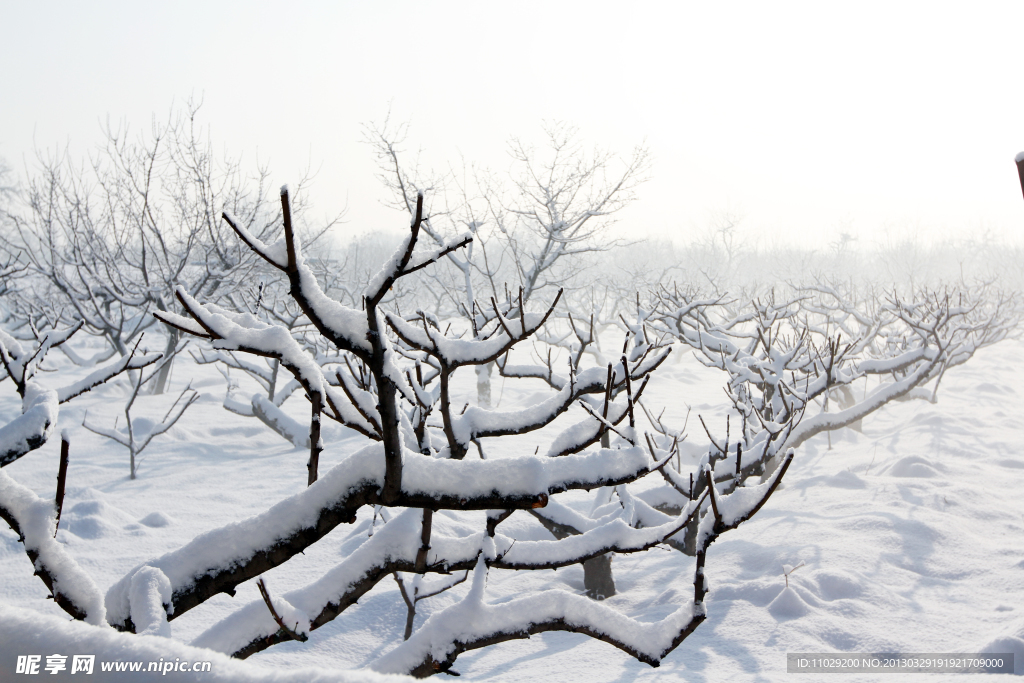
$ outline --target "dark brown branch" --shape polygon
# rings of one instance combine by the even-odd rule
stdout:
[[[409,600],[413,601],[412,613],[415,613],[414,603],[420,598],[412,597],[407,598],[405,587],[397,576],[397,572],[417,573],[415,562],[407,560],[391,560],[370,568],[348,586],[346,592],[326,604],[310,622],[310,630],[315,630],[331,622],[349,608],[390,574],[394,576],[402,588],[403,598],[409,607]],[[243,659],[262,651],[276,644],[290,640],[286,633],[279,632],[270,636],[257,638],[231,654],[232,657]],[[453,571],[468,569],[475,565],[475,558],[454,564],[445,565],[437,561],[427,565],[425,571],[433,573],[447,574]],[[431,595],[419,596],[425,598]]]
[[[257,582],[258,589],[274,620],[278,625],[280,629],[289,639],[301,642],[306,642],[308,637],[295,631],[287,626],[279,615],[274,607],[270,597],[263,578],[259,578]]]
[[[340,387],[348,399],[350,403],[364,420],[376,431],[375,440],[380,440],[380,435],[382,431],[381,426],[376,419],[365,411],[348,386],[340,370],[337,370],[336,374]]]
[[[724,451],[720,445],[716,442],[714,438],[710,433],[701,415],[697,415],[709,439],[718,451],[724,453]]]
[[[386,350],[383,330],[379,329],[376,303],[369,297],[365,297],[366,311],[369,332],[368,337],[372,350],[367,363],[377,383],[378,395],[378,409],[382,431],[381,435],[385,451],[385,478],[382,493],[382,502],[386,505],[393,505],[400,495],[402,474],[402,456],[400,435],[397,426],[400,422],[397,404],[398,392],[394,382],[384,371]],[[419,214],[414,227],[414,235],[418,228]],[[410,240],[410,249],[415,239]]]
[[[413,273],[437,261],[442,257],[467,245],[473,241],[473,237],[467,236],[461,240],[444,248],[429,260],[411,267],[406,268],[402,273],[403,276]]]
[[[606,381],[602,415],[603,420],[607,420],[609,406],[613,388],[613,366],[610,362],[607,367],[607,377]],[[608,438],[606,438],[607,429],[604,425],[602,420],[602,427],[599,431],[598,437],[601,441],[602,447],[609,448]]]
[[[716,526],[722,523],[722,518],[718,508],[718,495],[714,484],[713,475],[710,467],[706,467],[704,471],[707,482],[707,491],[709,495],[715,519],[716,519]]]
[[[338,349],[351,352],[361,359],[366,360],[368,355],[365,349],[357,347],[347,338],[336,333],[319,315],[304,294],[300,272],[296,259],[295,236],[291,221],[290,202],[287,187],[281,187],[281,203],[288,262],[285,267],[271,260],[251,243],[227,215],[223,216],[239,237],[254,251],[277,268],[285,272],[289,281],[289,293],[318,332],[333,343]],[[184,331],[194,334],[190,329]]]
[[[311,419],[309,436],[310,444],[310,455],[307,467],[308,471],[308,477],[307,486],[311,486],[318,479],[318,470],[319,458],[323,448],[321,438],[321,417],[322,405],[320,393],[314,393],[310,395],[311,407]]]
[[[630,378],[630,374],[627,357],[623,355],[621,360],[624,368],[624,378],[626,391],[627,405],[627,410],[629,418],[629,428],[635,428],[635,421],[633,405],[633,400]]]
[[[56,514],[54,537],[56,537],[57,529],[59,525],[65,494],[65,489],[69,456],[70,443],[66,434],[62,433],[61,443],[60,462],[57,480],[57,487],[55,496]]]
[[[406,250],[394,271],[386,276],[377,291],[367,297],[367,310],[375,309],[387,292],[399,278],[403,276],[414,251],[423,218],[423,196],[421,192],[417,197],[416,208],[414,218],[410,228],[410,237]]]
[[[445,358],[435,344],[432,339],[429,347],[411,338],[400,329],[389,316],[388,323],[392,330],[406,343],[418,350],[426,352],[452,371],[463,365],[482,365],[496,361],[510,350],[514,345],[528,337],[544,325],[554,310],[564,291],[560,289],[539,322],[526,329],[523,321],[524,333],[519,336],[512,334],[509,328],[500,315],[498,315],[498,320],[509,339],[502,347],[488,356],[467,361],[456,358]],[[492,303],[497,314],[496,304],[492,296]],[[427,335],[429,340],[429,331]]]
[[[509,428],[500,428],[480,429],[473,432],[472,439],[487,437],[493,437],[527,433],[543,427],[550,423],[569,408],[572,404],[585,394],[595,393],[607,388],[599,384],[592,383],[585,385],[573,385],[572,393],[568,393],[564,401],[550,412],[534,422],[517,425],[515,429]],[[582,404],[586,411],[604,427],[591,439],[559,453],[556,455],[564,455],[577,452],[601,439],[608,428],[622,436],[614,427],[628,414],[625,412],[613,421],[600,416],[591,406]],[[638,400],[647,384],[649,376],[644,374],[644,380],[632,400]],[[603,440],[602,446],[607,447]]]
[[[759,502],[745,515],[740,518],[735,522],[725,527],[727,529],[731,529],[736,528],[739,524],[752,518],[764,505],[775,491],[785,475],[793,459],[794,454],[791,448],[783,460],[780,470],[770,485],[768,490]]]
[[[287,186],[283,186],[280,193],[282,209],[282,215],[287,251],[287,272],[291,273],[297,270],[297,262],[295,244],[295,237],[291,220],[290,201]]]
[[[427,555],[430,549],[430,541],[433,511],[428,508],[424,508],[422,514],[421,545],[417,552],[415,563],[417,573],[421,573],[426,570],[427,560]]]
[[[247,236],[226,212],[222,212],[221,217],[235,232],[238,237],[255,253],[277,269],[285,270],[279,264],[268,257],[264,252],[257,248],[256,244],[250,241]],[[289,226],[290,224],[290,210],[289,212]]]
[[[411,598],[404,582],[397,571],[392,574],[399,587],[403,600],[407,607],[407,617],[403,636],[403,640],[408,640],[412,633],[416,611],[416,604],[415,593]]]

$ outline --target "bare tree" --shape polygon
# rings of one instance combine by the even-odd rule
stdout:
[[[11,168],[4,159],[0,157],[0,230],[5,232],[10,229],[8,215],[9,209],[17,194],[18,189]],[[0,261],[0,296],[11,294],[15,291],[14,279],[23,274],[26,266],[19,262],[19,253],[7,253]],[[6,305],[0,304],[0,319],[7,318],[11,312]]]
[[[741,423],[737,439],[716,445],[716,458],[737,469],[765,466],[751,449],[753,439],[768,429],[777,447],[797,447],[813,435],[854,425],[891,401],[913,397],[935,400],[944,372],[969,360],[976,351],[1005,339],[1019,326],[1021,313],[1014,298],[980,285],[965,291],[919,290],[908,300],[891,293],[878,300],[826,284],[818,284],[753,302],[744,310],[721,298],[703,296],[697,291],[663,287],[657,294],[657,308],[651,317],[654,328],[670,334],[693,350],[700,362],[728,373],[727,391]]]
[[[636,198],[636,188],[646,180],[650,165],[649,150],[638,146],[627,161],[620,161],[614,154],[598,149],[587,153],[574,127],[560,123],[545,124],[546,148],[540,152],[514,137],[508,145],[513,162],[506,179],[478,169],[422,177],[417,165],[405,170],[399,158],[406,127],[390,130],[387,119],[383,126],[368,126],[366,137],[375,150],[381,169],[379,177],[394,197],[393,205],[412,214],[417,193],[432,192],[441,196],[445,208],[426,214],[422,228],[438,243],[455,231],[468,230],[475,238],[464,254],[449,254],[446,267],[433,270],[439,288],[457,314],[467,320],[477,336],[490,334],[497,324],[487,305],[477,301],[479,292],[496,299],[511,298],[517,284],[521,287],[523,304],[528,305],[536,293],[556,288],[579,288],[574,279],[588,267],[587,257],[608,250],[620,242],[607,237],[607,229],[618,213]],[[478,405],[489,406],[492,364],[477,365]]]
[[[14,178],[12,169],[4,159],[0,157],[0,206],[6,207],[15,197],[17,193],[17,185]]]
[[[457,410],[447,385],[457,368],[495,361],[539,329],[554,307],[531,313],[520,300],[490,303],[499,326],[488,339],[452,337],[425,314],[406,317],[379,309],[382,298],[398,279],[416,272],[468,243],[467,235],[421,252],[416,248],[424,213],[419,199],[409,235],[364,292],[362,311],[328,299],[312,274],[290,221],[287,192],[282,194],[285,237],[269,246],[226,215],[236,232],[252,250],[289,279],[291,293],[319,334],[358,362],[357,374],[338,372],[333,386],[311,352],[286,331],[253,316],[198,302],[181,286],[175,292],[187,315],[159,313],[159,318],[190,334],[217,341],[218,347],[278,359],[302,386],[312,405],[310,487],[258,517],[204,534],[191,543],[136,568],[111,588],[106,597],[106,620],[117,628],[151,632],[215,595],[288,560],[368,504],[392,508],[390,520],[326,575],[308,586],[243,607],[196,641],[243,657],[287,639],[292,640],[334,619],[377,583],[396,572],[415,574],[473,571],[473,589],[452,610],[486,616],[468,639],[437,625],[436,615],[373,668],[424,675],[449,670],[460,652],[552,629],[591,634],[654,666],[705,620],[704,552],[714,539],[756,513],[776,487],[790,459],[762,486],[747,487],[740,498],[723,494],[712,483],[681,517],[644,527],[642,505],[623,505],[592,528],[567,540],[517,541],[498,532],[499,524],[517,511],[544,510],[561,491],[615,486],[623,500],[631,500],[625,485],[664,467],[671,455],[637,433],[635,407],[647,379],[669,352],[635,334],[621,362],[610,368],[568,368],[568,375],[553,398],[527,411]],[[489,571],[553,569],[615,552],[639,552],[670,540],[695,519],[702,519],[692,599],[662,622],[643,625],[573,594],[529,596],[506,607],[483,603],[484,581]],[[554,421],[574,405],[585,405],[585,426],[569,425],[548,455],[485,460],[483,440],[527,434]],[[373,442],[320,478],[316,471],[320,414],[361,427]],[[141,581],[167,583],[171,599],[158,623],[135,624],[135,615],[150,614],[152,605],[133,605],[133,585]],[[447,521],[471,510],[489,510],[485,529]],[[618,435],[610,448],[587,451],[607,429]],[[441,650],[428,645],[424,635],[450,642]],[[630,629],[650,632],[639,644]],[[225,542],[240,535],[253,541],[241,544]],[[467,457],[475,444],[481,459]],[[696,475],[710,478],[706,465]]]
[[[636,198],[636,188],[646,180],[650,163],[649,150],[637,146],[629,159],[618,165],[614,154],[596,149],[589,155],[584,149],[575,127],[562,123],[548,123],[543,128],[548,141],[545,153],[540,153],[516,137],[509,143],[513,163],[510,175],[512,191],[508,194],[496,191],[487,192],[490,212],[506,245],[524,288],[524,300],[529,301],[535,293],[564,282],[575,274],[582,265],[574,256],[606,250],[615,243],[605,236],[605,230],[617,214]]]
[[[116,418],[112,429],[88,424],[88,411],[84,417],[82,425],[88,430],[105,437],[129,449],[130,479],[135,480],[141,454],[154,438],[168,431],[181,417],[187,409],[200,397],[189,385],[182,391],[161,420],[157,422],[147,417],[132,417],[131,412],[141,388],[159,374],[162,368],[158,365],[156,370],[148,377],[143,378],[142,373],[138,373],[133,384],[133,389],[124,407],[125,427],[118,431]]]
[[[38,171],[29,181],[26,194],[27,210],[8,213],[14,228],[0,237],[0,248],[21,259],[46,289],[23,292],[25,310],[58,308],[48,313],[69,321],[83,320],[87,331],[102,337],[123,357],[141,333],[155,323],[149,310],[172,310],[176,304],[168,293],[180,285],[193,294],[219,300],[234,291],[252,270],[257,260],[220,229],[218,211],[228,210],[252,232],[267,239],[279,226],[279,217],[266,202],[266,168],[259,168],[253,181],[245,177],[238,159],[216,160],[212,143],[198,124],[199,103],[190,102],[182,111],[173,111],[165,124],[154,124],[148,135],[133,136],[127,127],[105,127],[106,146],[86,164],[76,164],[69,152],[40,158]],[[163,393],[171,368],[170,360],[179,350],[177,330],[168,327],[164,364],[154,384],[155,393]]]

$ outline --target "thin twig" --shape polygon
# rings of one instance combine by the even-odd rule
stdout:
[[[278,614],[273,605],[263,578],[257,580],[257,586],[274,620],[278,625],[282,631],[292,639],[301,642],[307,642],[308,636],[299,633],[285,625],[284,621]],[[298,621],[295,626],[298,627]]]

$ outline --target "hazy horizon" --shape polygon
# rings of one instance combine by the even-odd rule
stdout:
[[[1024,6],[993,2],[956,12],[921,3],[857,5],[854,9],[799,2],[771,7],[750,2],[706,7],[654,3],[625,9],[611,3],[484,5],[457,2],[427,8],[414,4],[306,3],[291,11],[270,3],[160,6],[110,2],[87,5],[9,5],[4,11],[12,30],[0,49],[6,70],[5,105],[0,111],[0,154],[21,176],[37,150],[69,149],[77,159],[96,149],[105,120],[141,131],[192,96],[204,102],[199,116],[217,146],[249,163],[266,162],[276,184],[295,182],[307,166],[319,171],[309,194],[317,217],[348,209],[341,235],[402,228],[403,218],[380,205],[387,193],[376,179],[372,150],[362,142],[364,123],[408,122],[407,163],[422,149],[421,166],[443,170],[464,160],[500,172],[507,168],[506,142],[512,134],[540,144],[542,121],[561,120],[578,126],[581,141],[628,156],[634,145],[649,145],[653,160],[650,181],[640,187],[637,201],[621,213],[614,234],[691,241],[725,212],[741,218],[738,231],[748,240],[822,247],[846,232],[863,244],[905,239],[948,240],[983,234],[1018,245],[1024,235],[1024,203],[1012,159],[1024,146],[1024,94],[1018,86],[1016,36]]]

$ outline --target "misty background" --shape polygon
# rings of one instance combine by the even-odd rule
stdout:
[[[293,182],[309,169],[316,174],[309,191],[313,217],[347,212],[335,238],[401,228],[407,219],[387,207],[371,148],[363,143],[365,123],[408,122],[404,146],[406,163],[440,171],[472,164],[501,174],[509,167],[508,137],[541,145],[543,120],[578,125],[580,140],[627,158],[636,145],[651,149],[650,180],[638,189],[637,200],[619,214],[612,235],[692,242],[730,218],[746,244],[827,247],[845,234],[859,245],[972,239],[1021,244],[1024,207],[1012,157],[1024,147],[1024,93],[1019,86],[1017,34],[1024,6],[998,1],[958,8],[922,3],[859,3],[854,7],[814,3],[693,5],[674,3],[518,3],[306,2],[291,7],[265,2],[174,3],[5,4],[0,155],[21,176],[36,165],[36,154],[65,151],[83,160],[102,142],[105,123],[144,133],[190,98],[203,101],[199,118],[217,147],[251,165],[266,163],[274,183]]]

